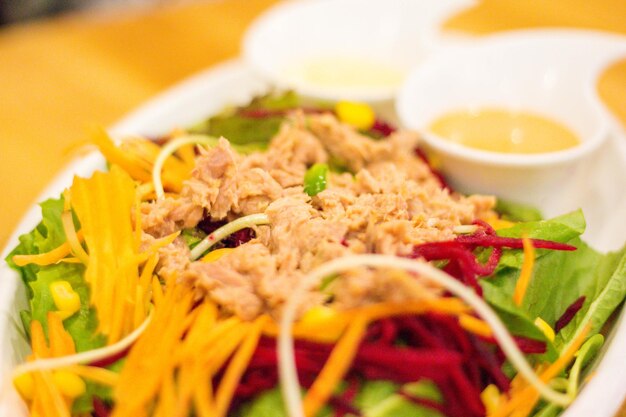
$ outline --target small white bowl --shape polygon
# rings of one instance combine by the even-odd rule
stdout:
[[[434,27],[450,13],[473,4],[473,0],[439,0],[435,2],[428,0],[301,0],[281,3],[258,18],[247,31],[243,44],[243,54],[246,62],[262,76],[280,88],[294,89],[306,98],[334,101],[339,100],[353,100],[374,104],[392,100],[407,73],[432,51]],[[400,77],[396,85],[378,86],[359,81],[352,86],[322,85],[300,76],[296,69],[317,60],[332,66],[333,60],[357,63],[369,63],[397,72]]]
[[[426,146],[440,158],[442,172],[447,175],[453,187],[465,192],[489,193],[507,199],[544,207],[559,206],[555,190],[563,189],[575,171],[576,166],[591,155],[608,137],[606,116],[592,93],[595,85],[594,77],[597,70],[624,40],[590,32],[550,30],[545,31],[520,31],[478,40],[472,45],[447,50],[425,62],[410,75],[399,93],[396,107],[401,123],[405,126],[422,132]],[[470,110],[482,108],[495,108],[533,112],[562,123],[575,133],[582,143],[563,151],[538,154],[507,154],[474,149],[443,139],[429,130],[429,125],[442,115],[455,110]]]

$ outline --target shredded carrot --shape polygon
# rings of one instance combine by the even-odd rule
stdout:
[[[333,349],[328,359],[320,373],[305,396],[303,404],[304,410],[306,416],[315,416],[327,401],[335,388],[341,380],[349,368],[356,353],[368,323],[367,319],[365,315],[357,315],[347,329],[345,334]]]
[[[255,350],[261,334],[261,331],[267,319],[267,316],[260,316],[254,323],[245,339],[231,361],[225,372],[220,384],[217,389],[215,402],[216,406],[215,417],[224,417],[226,414],[238,383],[246,369]]]
[[[196,385],[193,398],[194,402],[195,410],[200,417],[214,417],[214,408],[212,399],[213,395],[212,385],[211,381],[207,376],[205,379],[206,383],[201,383]]]
[[[77,375],[84,378],[103,385],[110,386],[115,386],[119,379],[119,374],[113,371],[103,368],[91,366],[81,365],[73,365],[65,368],[64,369]]]
[[[176,404],[176,393],[171,390],[174,386],[172,380],[175,363],[175,353],[186,330],[188,323],[185,319],[193,308],[193,293],[189,288],[182,286],[174,286],[167,289],[159,303],[155,308],[153,318],[142,336],[135,344],[129,353],[126,363],[120,375],[119,383],[114,387],[114,395],[116,402],[116,406],[113,412],[114,417],[142,415],[157,397],[162,397],[159,401],[159,406],[163,413],[171,411],[171,403]],[[160,366],[154,366],[156,361]]]
[[[76,353],[74,341],[69,333],[65,329],[62,321],[59,315],[55,312],[48,312],[47,316],[49,344],[50,348],[50,353],[52,357],[57,357]]]
[[[35,384],[35,388],[38,395],[34,396],[36,400],[40,401],[43,405],[42,409],[43,411],[42,415],[49,417],[71,417],[70,410],[59,390],[53,382],[51,371],[39,371],[33,373]]]
[[[490,326],[486,322],[468,314],[461,314],[459,317],[459,325],[464,329],[479,336],[486,337],[492,337],[493,333]]]
[[[207,356],[210,360],[207,364],[203,365],[208,367],[211,376],[214,376],[223,366],[244,339],[246,335],[250,330],[250,324],[243,322],[222,338],[220,338],[220,343],[213,347],[207,351]]]
[[[150,167],[142,166],[129,153],[125,153],[119,148],[115,144],[104,129],[98,128],[93,130],[91,137],[94,144],[97,145],[100,151],[111,164],[116,164],[126,171],[133,179],[148,183],[151,179]]]
[[[46,338],[43,329],[42,324],[37,320],[31,320],[31,344],[33,355],[37,358],[45,358],[50,357],[50,351],[47,345]]]
[[[152,279],[152,283],[151,287],[152,291],[152,298],[154,305],[158,308],[162,302],[163,298],[164,298],[163,289],[159,280],[157,276],[155,275]]]
[[[171,234],[155,240],[150,246],[137,257],[137,263],[140,264],[144,263],[160,249],[168,245],[174,241],[179,235],[181,231],[178,231]]]
[[[405,314],[422,314],[428,312],[433,312],[445,314],[458,315],[472,311],[467,305],[457,298],[449,297],[450,298],[428,299],[403,303],[381,303],[363,307],[354,311],[356,315],[365,314],[370,321],[376,320],[381,318]]]
[[[531,279],[535,260],[535,250],[531,240],[527,237],[523,237],[523,248],[524,258],[519,278],[514,291],[513,298],[515,304],[520,305],[522,304],[525,294]]]
[[[504,404],[495,412],[488,417],[504,417],[512,415],[515,411],[520,412],[519,416],[527,416],[532,410],[539,399],[539,395],[533,386],[527,385],[525,388],[513,394],[508,402]],[[553,363],[548,366],[540,375],[540,379],[544,382],[548,382],[559,374],[571,361],[585,340],[587,335],[591,329],[591,325],[587,324],[582,330],[574,339],[566,351]]]
[[[80,222],[89,252],[89,258],[84,278],[91,286],[90,300],[98,312],[99,331],[106,336],[109,344],[116,342],[133,330],[134,323],[133,306],[136,300],[136,285],[139,281],[137,255],[131,213],[134,203],[135,186],[133,180],[118,165],[113,165],[108,173],[97,172],[89,179],[75,178],[71,190],[71,203]]]
[[[89,256],[82,246],[81,242],[79,241],[77,231],[76,231],[71,211],[68,207],[61,215],[61,219],[64,231],[66,236],[67,242],[70,248],[70,252],[83,263],[87,264],[89,260]],[[66,201],[70,200],[69,199],[69,194],[66,193]]]
[[[48,252],[34,255],[13,255],[12,261],[18,266],[24,266],[28,264],[35,264],[41,266],[51,265],[57,263],[70,254],[70,246],[67,241],[56,248]],[[83,241],[83,236],[82,231],[78,231],[76,234],[80,243]]]

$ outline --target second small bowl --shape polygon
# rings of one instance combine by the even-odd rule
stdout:
[[[391,103],[408,72],[429,54],[435,46],[432,34],[436,32],[435,27],[450,13],[472,4],[473,0],[370,0],[298,0],[281,3],[258,18],[247,31],[243,43],[243,55],[247,63],[262,76],[280,88],[294,89],[306,98],[331,101],[344,100],[362,101],[374,105],[384,102]]]
[[[547,31],[524,31],[490,37],[468,46],[448,50],[426,61],[410,75],[400,92],[395,106],[402,125],[422,132],[427,148],[437,155],[441,168],[455,188],[465,192],[491,193],[506,199],[549,208],[557,190],[564,188],[579,163],[591,156],[607,137],[607,120],[593,93],[595,72],[620,42],[609,37],[591,32],[551,30]],[[459,110],[473,111],[482,108],[494,108],[535,113],[565,125],[579,138],[580,144],[564,150],[533,154],[508,154],[475,149],[443,139],[430,129],[431,124],[442,115]]]

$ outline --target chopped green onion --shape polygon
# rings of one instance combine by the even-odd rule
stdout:
[[[310,196],[314,196],[325,189],[327,185],[327,174],[329,167],[326,163],[316,163],[310,168],[306,172],[304,176],[304,192]]]

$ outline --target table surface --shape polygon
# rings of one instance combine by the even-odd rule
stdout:
[[[58,171],[71,159],[86,140],[86,127],[92,125],[109,125],[153,95],[196,72],[238,55],[242,35],[252,19],[278,1],[274,0],[213,0],[122,12],[85,12],[0,29],[0,179],[5,189],[0,220],[0,248],[4,244],[22,215]],[[603,30],[626,35],[626,0],[545,0],[538,2],[524,2],[517,0],[483,0],[477,6],[449,19],[446,28],[481,34],[521,28],[552,27],[570,27]],[[613,66],[599,85],[601,95],[621,120],[626,120],[626,58]],[[626,416],[624,406],[620,416]]]

